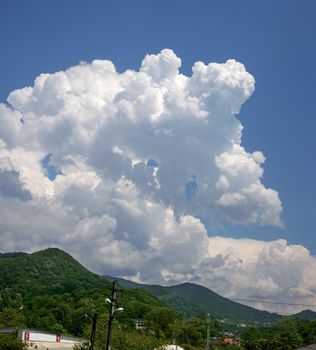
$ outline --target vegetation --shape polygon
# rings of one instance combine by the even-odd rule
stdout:
[[[14,291],[29,295],[59,294],[69,292],[80,289],[88,289],[92,287],[97,288],[103,288],[110,285],[108,281],[104,280],[102,277],[92,273],[86,269],[68,254],[56,248],[51,248],[46,250],[37,252],[32,254],[14,253],[10,257],[10,254],[2,254],[0,261],[0,290],[6,288],[10,288]]]
[[[0,350],[26,350],[26,345],[22,343],[22,342],[18,340],[16,335],[15,333],[11,335],[0,335]]]
[[[244,349],[249,350],[290,350],[295,349],[301,346],[311,344],[316,342],[316,321],[303,320],[296,318],[285,317],[285,318],[280,319],[274,327],[252,327],[246,330],[242,335],[242,345]]]
[[[265,313],[256,314],[254,310],[229,301],[202,287],[191,284],[186,284],[174,287],[144,286],[127,282],[129,288],[122,288],[118,295],[118,306],[124,307],[124,312],[116,314],[114,322],[113,349],[129,350],[158,349],[164,344],[171,344],[174,340],[186,350],[197,350],[205,347],[206,327],[203,310],[222,308],[221,315],[232,319],[231,323],[222,323],[213,318],[209,324],[212,349],[285,350],[316,342],[316,321],[286,318],[279,318],[278,323],[247,328],[240,334],[236,319],[240,317],[254,317]],[[109,308],[104,299],[110,296],[110,282],[102,277],[89,272],[68,254],[57,249],[48,250],[30,254],[18,253],[0,254],[0,328],[5,327],[20,328],[24,327],[67,335],[73,335],[86,339],[90,338],[92,316],[97,312],[98,318],[96,336],[95,350],[104,350],[107,334]],[[0,350],[23,350],[23,344],[13,336],[0,335]],[[241,346],[222,343],[225,337],[237,338],[241,336]],[[143,320],[143,329],[136,329],[135,320]],[[84,350],[88,347],[83,345],[76,350]],[[227,335],[227,329],[236,333]],[[310,318],[314,314],[305,312]]]
[[[185,283],[180,285],[168,287],[164,287],[156,285],[152,285],[140,284],[120,279],[120,284],[125,287],[130,289],[135,288],[142,288],[150,292],[176,311],[179,314],[184,317],[193,317],[191,316],[205,317],[206,313],[210,313],[213,317],[221,319],[228,319],[236,321],[251,322],[275,322],[280,316],[276,314],[272,314],[268,312],[262,311],[237,303],[225,298],[206,288],[192,283]]]

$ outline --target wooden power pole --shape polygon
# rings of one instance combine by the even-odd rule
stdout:
[[[89,350],[94,350],[94,344],[96,331],[97,317],[97,313],[94,313],[92,320],[91,327],[91,331],[89,345]]]

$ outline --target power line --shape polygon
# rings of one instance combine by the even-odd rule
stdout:
[[[230,299],[235,301],[250,302],[255,302],[271,304],[288,305],[295,306],[312,307],[316,307],[316,305],[314,304],[303,304],[297,303],[279,302],[272,301],[260,300],[254,300],[246,299],[230,298]]]

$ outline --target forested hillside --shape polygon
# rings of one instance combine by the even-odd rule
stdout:
[[[86,269],[68,254],[65,252],[56,248],[51,248],[31,254],[19,253],[3,254],[0,260],[0,289],[8,287],[15,291],[28,295],[58,294],[63,293],[70,292],[74,290],[90,288],[102,288],[110,283],[97,275],[92,273]]]
[[[242,339],[240,349],[279,349],[279,344],[301,345],[316,340],[315,321],[287,319],[280,318],[275,325],[259,324],[252,321],[262,321],[273,320],[276,316],[232,302],[203,287],[188,283],[176,286],[168,287],[136,284],[130,281],[119,280],[118,307],[123,307],[124,311],[115,315],[113,345],[113,349],[136,350],[145,350],[157,348],[162,344],[171,343],[174,339],[187,350],[195,350],[204,348],[206,331],[205,314],[212,314],[209,322],[210,338],[215,339],[214,349],[226,349],[228,345],[222,344],[229,323],[221,323],[215,318],[222,318],[236,323],[231,335],[234,339]],[[105,300],[110,296],[111,281],[101,276],[91,273],[68,254],[58,249],[53,248],[31,254],[19,253],[0,254],[0,327],[20,328],[25,327],[67,335],[73,335],[89,339],[92,316],[96,313],[98,317],[95,350],[103,350],[107,334],[107,327],[109,308]],[[0,335],[0,349],[8,349],[7,339]],[[243,329],[236,328],[238,322],[243,319],[248,321],[248,326]],[[307,311],[300,313],[300,317],[312,318],[314,313]],[[142,320],[143,329],[136,330],[135,320]],[[232,344],[229,349],[235,349]],[[290,327],[290,332],[286,331]]]
[[[146,290],[157,297],[179,313],[185,317],[196,316],[201,316],[205,317],[208,314],[215,318],[225,319],[243,322],[274,322],[281,317],[276,314],[272,314],[268,312],[258,310],[232,301],[219,295],[216,293],[202,286],[190,283],[186,283],[174,286],[166,287],[155,285],[150,285],[135,283],[127,280],[119,279],[121,285],[127,288],[141,288]],[[108,279],[112,280],[115,278],[107,277]]]
[[[75,335],[81,335],[85,326],[89,326],[93,313],[106,314],[109,306],[105,303],[105,298],[109,297],[111,282],[87,270],[68,254],[58,249],[48,249],[31,254],[2,254],[0,261],[0,327],[20,327],[25,326],[42,330]],[[124,313],[118,316],[123,323],[135,325],[133,319],[142,318],[154,308],[162,308],[166,306],[163,302],[148,292],[140,289],[130,290],[121,288],[119,295],[119,302],[125,309]]]

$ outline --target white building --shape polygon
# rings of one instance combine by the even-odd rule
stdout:
[[[24,342],[28,343],[29,349],[48,350],[65,350],[72,349],[74,345],[83,343],[83,339],[73,337],[63,336],[58,334],[48,333],[33,330],[25,329],[20,329],[18,332],[18,337]]]

